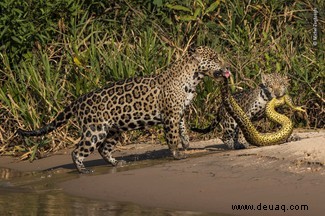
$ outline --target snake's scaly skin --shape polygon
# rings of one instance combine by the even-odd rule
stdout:
[[[289,96],[285,95],[279,99],[273,98],[266,106],[266,116],[272,121],[277,123],[281,125],[281,129],[279,131],[271,133],[262,133],[258,132],[245,113],[232,96],[229,90],[228,83],[228,79],[224,76],[224,83],[221,89],[223,100],[224,106],[226,107],[227,111],[236,121],[242,131],[245,138],[250,144],[257,146],[262,146],[273,145],[285,142],[289,137],[292,133],[293,129],[293,123],[289,118],[284,115],[280,114],[275,111],[275,108],[280,106],[286,104],[291,108],[295,110],[305,112],[301,107],[295,107],[292,102]]]

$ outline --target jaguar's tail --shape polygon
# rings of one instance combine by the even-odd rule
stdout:
[[[218,125],[221,120],[220,115],[219,117],[219,113],[218,112],[217,116],[209,126],[205,128],[193,128],[195,127],[190,128],[190,130],[195,132],[205,134],[210,132],[214,130]]]
[[[39,129],[30,131],[26,130],[20,129],[17,130],[16,133],[22,136],[40,136],[48,133],[54,130],[67,122],[68,120],[72,115],[73,114],[72,110],[72,106],[71,104],[68,106],[60,113],[58,115],[54,120],[45,126]]]

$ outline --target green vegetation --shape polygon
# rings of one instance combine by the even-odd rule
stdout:
[[[192,1],[168,0],[122,0],[110,1],[88,0],[58,0],[54,1],[38,0],[1,0],[0,6],[0,154],[10,154],[17,152],[24,152],[23,158],[34,157],[35,153],[53,151],[76,142],[78,131],[75,123],[66,125],[47,137],[23,140],[14,133],[18,127],[29,129],[38,128],[53,119],[60,110],[72,100],[93,89],[100,88],[112,81],[129,77],[157,73],[182,55],[192,45],[208,45],[221,53],[228,62],[231,71],[235,72],[235,83],[238,88],[254,87],[260,82],[259,73],[279,72],[287,74],[291,79],[292,87],[289,92],[296,104],[305,105],[309,116],[299,116],[289,112],[298,127],[324,128],[324,79],[325,75],[324,30],[324,1],[301,0],[279,1],[272,0],[232,1],[219,0],[215,1],[201,0]],[[210,79],[206,79],[198,90],[198,95],[190,109],[188,117],[190,124],[203,126],[209,122],[220,101],[218,84]],[[318,9],[317,20],[317,45],[313,46],[314,22],[314,8]]]

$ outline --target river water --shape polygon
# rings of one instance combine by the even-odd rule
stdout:
[[[68,194],[58,187],[58,184],[67,180],[78,178],[78,176],[75,172],[60,170],[36,172],[21,172],[6,168],[0,168],[0,215],[75,215],[90,215],[94,216],[99,215],[163,215],[170,215],[174,216],[181,215],[225,215],[223,214],[212,214],[199,212],[179,211],[157,208],[149,208],[130,203],[110,202],[74,196]],[[100,168],[95,171],[100,174]],[[138,166],[133,166],[134,168],[138,168]],[[152,163],[157,165],[157,162]],[[146,165],[148,167],[148,160]],[[105,169],[107,172],[107,165]]]

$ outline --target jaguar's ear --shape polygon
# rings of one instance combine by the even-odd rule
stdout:
[[[196,46],[192,45],[188,48],[188,52],[191,56],[192,55],[194,54],[196,50]]]
[[[262,84],[266,84],[269,77],[269,75],[267,74],[261,73],[261,80]]]
[[[201,61],[201,56],[198,52],[197,47],[192,46],[192,48],[189,48],[188,55],[189,53],[190,58],[197,61]]]

